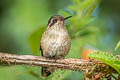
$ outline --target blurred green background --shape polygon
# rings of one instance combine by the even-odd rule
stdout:
[[[40,43],[40,39],[41,35],[45,28],[49,19],[52,15],[59,14],[65,16],[72,15],[73,17],[67,21],[66,20],[66,25],[68,30],[70,33],[72,39],[72,43],[70,52],[68,56],[66,57],[79,58],[80,58],[84,49],[94,49],[111,52],[120,53],[114,51],[115,46],[120,39],[120,5],[120,0],[114,0],[116,1],[110,0],[59,0],[0,0],[0,52],[6,52],[16,54],[40,55],[39,49]],[[21,65],[23,66],[0,66],[0,80],[42,80],[42,78],[40,75],[40,67],[33,67],[27,66]],[[65,71],[57,70],[53,75],[46,79],[47,80],[55,80],[56,78],[60,78],[57,80],[83,80],[83,74],[80,72],[71,71],[63,70]]]

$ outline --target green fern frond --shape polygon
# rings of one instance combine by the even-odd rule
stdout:
[[[67,29],[72,33],[70,33],[72,37],[79,37],[79,36],[78,32],[83,30],[83,32],[85,28],[89,28],[87,27],[85,27],[95,19],[94,16],[91,16],[92,12],[94,11],[97,6],[98,5],[99,5],[101,0],[73,0],[73,5],[69,5],[68,7],[63,10],[60,10],[59,13],[65,16],[68,16],[72,15],[73,16],[69,21],[70,24],[72,24],[68,26],[71,28]],[[91,33],[90,29],[89,32]]]
[[[100,60],[100,61],[105,63],[106,64],[110,66],[114,69],[120,74],[120,60],[117,59],[117,57],[110,53],[104,52],[103,52],[97,51],[99,52],[95,52],[89,55],[89,57],[95,59]]]

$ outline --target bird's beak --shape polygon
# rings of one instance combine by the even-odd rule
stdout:
[[[65,17],[64,20],[66,20],[72,17],[73,16],[67,16],[69,17]]]

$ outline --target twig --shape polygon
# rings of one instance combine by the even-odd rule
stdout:
[[[108,66],[101,62],[92,60],[92,61],[81,59],[74,59],[70,58],[66,59],[61,59],[55,60],[45,59],[45,58],[40,56],[24,55],[19,55],[4,53],[0,53],[0,62],[1,60],[0,64],[15,65],[20,65],[24,64],[25,65],[40,66],[50,67],[54,67],[62,69],[65,69],[77,71],[83,70],[82,71],[90,70],[94,67],[92,66],[96,66],[94,71],[98,72],[100,71],[101,73],[101,70],[105,71],[109,71],[107,70],[114,72],[116,72]]]

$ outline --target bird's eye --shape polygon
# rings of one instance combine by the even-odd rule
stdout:
[[[53,19],[52,22],[53,24],[57,22],[57,19]]]
[[[56,23],[57,21],[57,19],[53,19],[55,18],[51,19],[50,19],[48,23],[49,24],[49,28],[50,27]]]

